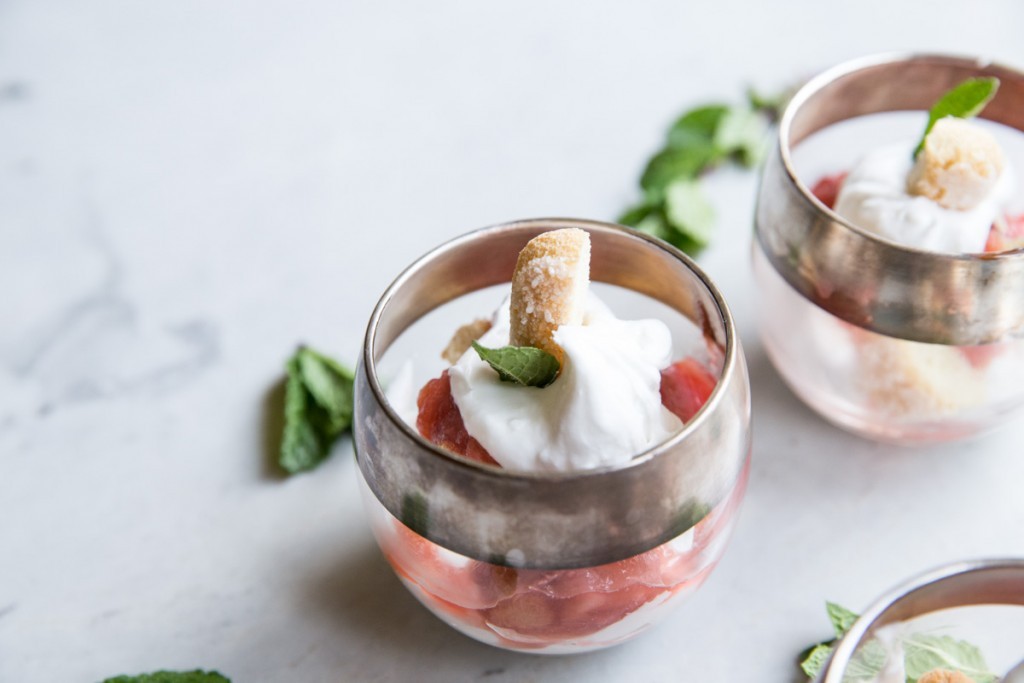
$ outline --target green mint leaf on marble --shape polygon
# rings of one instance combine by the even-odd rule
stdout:
[[[803,652],[800,657],[800,666],[809,679],[814,679],[830,658],[839,639],[843,637],[858,618],[857,614],[835,603],[826,602],[826,611],[836,637],[831,640],[825,641],[812,646]]]
[[[636,226],[657,211],[658,207],[656,203],[652,203],[647,201],[643,201],[633,206],[628,208],[618,217],[617,222],[621,224]]]
[[[685,253],[692,255],[698,254],[706,247],[706,242],[699,243],[671,226],[666,218],[664,208],[659,206],[650,210],[644,218],[634,223],[622,220],[618,222],[627,225],[631,225],[637,230],[651,235],[671,244]]]
[[[338,362],[307,347],[302,347],[296,355],[302,380],[306,388],[312,396],[318,406],[326,412],[330,430],[337,435],[351,427],[353,408],[353,375],[351,371],[342,366]]]
[[[834,647],[827,643],[821,643],[812,647],[800,663],[801,668],[808,678],[813,679],[817,677],[832,655]]]
[[[854,623],[859,617],[859,615],[835,603],[830,602],[826,602],[826,610],[837,638],[841,637],[847,633]]]
[[[688,149],[712,146],[718,130],[723,120],[731,112],[730,107],[719,104],[713,104],[699,107],[691,110],[679,117],[669,130],[667,144],[667,148],[678,149]]]
[[[713,208],[704,195],[696,181],[682,179],[674,182],[665,189],[665,217],[670,227],[702,247],[708,243],[713,232],[715,217]]]
[[[793,94],[795,94],[795,89],[788,89],[772,94],[766,94],[752,87],[748,87],[746,93],[746,99],[749,106],[756,111],[765,115],[770,123],[778,120],[781,116]]]
[[[925,140],[938,120],[950,116],[961,118],[971,118],[980,113],[997,92],[1000,83],[998,78],[988,77],[984,78],[971,78],[964,81],[947,92],[934,104],[929,113],[928,122],[920,140],[912,155],[916,158],[924,146]]]
[[[334,442],[351,426],[353,407],[353,373],[329,357],[303,346],[288,360],[285,394],[285,422],[278,462],[285,471],[292,474],[314,468],[326,459]]]
[[[654,154],[645,166],[639,182],[643,195],[642,201],[624,212],[618,222],[659,238],[695,257],[708,243],[714,229],[714,215],[710,205],[699,190],[699,178],[724,163],[731,161],[748,168],[756,165],[763,155],[769,122],[776,118],[779,99],[771,100],[757,96],[737,106],[717,103],[699,106],[687,111],[676,120],[668,130],[664,146]]]
[[[666,188],[675,181],[681,179],[695,179],[707,166],[716,153],[710,143],[703,147],[669,148],[658,153],[650,160],[641,177],[640,184],[649,202],[656,204],[663,200]]]
[[[496,349],[488,349],[474,341],[472,345],[481,359],[488,363],[498,373],[501,380],[522,385],[542,388],[552,383],[558,375],[560,368],[559,361],[552,355],[540,349],[532,347],[522,347],[508,346]]]
[[[977,683],[991,683],[997,680],[997,676],[989,669],[979,648],[969,643],[955,639],[949,635],[915,634],[903,640],[906,672],[909,681],[915,682],[933,669],[942,669],[958,671],[973,679]]]
[[[747,168],[755,167],[760,161],[766,148],[766,134],[768,126],[763,117],[755,110],[744,107],[736,107],[729,110],[719,123],[714,135],[714,145],[720,153],[733,157],[743,166]]]
[[[131,676],[124,675],[106,679],[102,683],[231,683],[230,679],[214,671],[207,672],[199,670],[185,672],[159,671],[151,673]]]

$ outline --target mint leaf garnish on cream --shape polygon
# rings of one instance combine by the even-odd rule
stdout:
[[[558,360],[552,355],[538,348],[523,346],[507,346],[495,349],[486,348],[474,341],[472,345],[481,359],[486,362],[496,371],[502,381],[541,388],[548,386],[557,378],[560,368]]]
[[[995,95],[999,87],[1000,82],[998,78],[990,77],[967,79],[945,93],[931,108],[927,125],[921,139],[913,152],[915,159],[923,148],[927,137],[938,120],[950,116],[961,118],[971,118],[979,114]]]
[[[281,467],[290,474],[311,469],[318,465],[329,455],[331,447],[340,435],[351,427],[353,407],[353,373],[335,360],[302,345],[287,363],[287,377],[285,393],[285,421],[278,461]]]

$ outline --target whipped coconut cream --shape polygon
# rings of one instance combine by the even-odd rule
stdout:
[[[660,396],[661,370],[671,363],[672,343],[669,327],[659,320],[619,320],[592,291],[587,297],[582,325],[561,325],[552,337],[565,353],[561,374],[554,383],[542,389],[501,382],[496,372],[470,348],[449,371],[452,394],[467,430],[504,469],[525,471],[576,471],[621,463],[667,439],[682,427],[682,422],[662,405]],[[493,327],[478,342],[485,347],[507,346],[510,332],[509,306],[507,300],[495,314]]]
[[[907,177],[913,165],[911,142],[879,147],[867,153],[852,170],[842,184],[835,206],[836,212],[860,228],[902,244],[940,253],[983,253],[992,224],[1000,215],[1013,190],[1010,168],[1005,169],[988,197],[969,210],[946,209],[927,197],[910,195],[907,190]]]

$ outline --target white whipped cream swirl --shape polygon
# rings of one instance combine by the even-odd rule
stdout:
[[[682,422],[662,405],[660,394],[661,370],[671,363],[672,346],[671,333],[663,322],[652,319],[631,321],[619,320],[591,291],[588,295],[583,324],[559,326],[553,338],[566,354],[559,379],[544,389],[501,382],[496,372],[470,348],[449,371],[452,393],[467,429],[504,469],[523,471],[577,471],[622,463],[668,438],[682,427]],[[510,330],[508,301],[497,310],[492,329],[478,341],[484,346],[493,348],[508,345]]]
[[[980,253],[984,251],[991,227],[1012,193],[1011,169],[1006,168],[988,197],[968,211],[947,209],[926,197],[910,195],[907,191],[907,178],[913,164],[910,142],[880,147],[865,154],[842,183],[835,207],[836,212],[860,228],[905,245],[940,253]]]

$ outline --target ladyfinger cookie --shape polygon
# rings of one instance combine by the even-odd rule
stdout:
[[[570,228],[544,233],[531,240],[520,252],[513,277],[510,308],[511,318],[510,344],[514,346],[532,346],[546,351],[562,362],[564,353],[551,336],[560,325],[582,323],[588,286],[591,247],[588,233],[580,229]]]
[[[937,121],[929,133],[908,177],[908,193],[928,197],[948,209],[967,210],[976,206],[992,191],[1005,165],[1005,157],[995,138],[987,131],[975,124],[961,118],[947,117]]]

